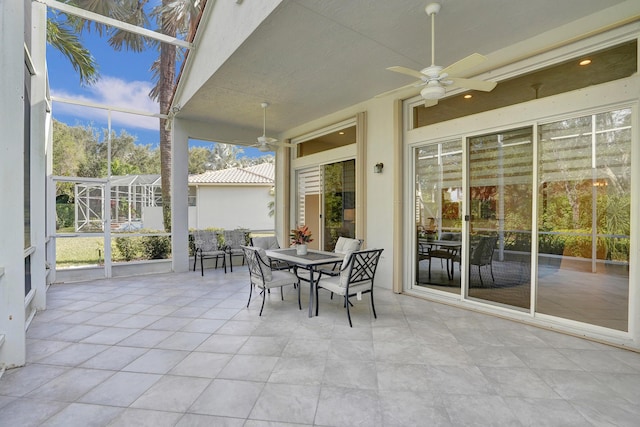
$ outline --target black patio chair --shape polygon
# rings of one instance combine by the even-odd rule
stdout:
[[[250,242],[248,238],[249,232],[245,230],[239,229],[233,230],[224,230],[223,234],[224,238],[225,249],[229,257],[230,272],[233,272],[233,257],[241,257],[243,266],[245,262],[244,253],[241,246],[246,245]]]
[[[250,276],[250,292],[247,307],[249,307],[253,288],[256,287],[262,290],[262,303],[259,315],[260,317],[262,313],[267,293],[270,289],[280,287],[281,291],[281,299],[284,300],[283,287],[287,285],[294,285],[299,284],[296,275],[288,271],[276,270],[272,270],[264,249],[255,247],[241,246],[244,257],[247,263]],[[300,288],[298,285],[298,301],[299,309],[301,309],[300,294]]]
[[[481,286],[484,286],[481,270],[481,267],[485,266],[489,266],[491,274],[492,280],[495,284],[495,280],[492,267],[493,256],[497,240],[497,236],[480,236],[475,247],[471,251],[469,264],[478,266],[478,272],[480,279]]]
[[[318,315],[319,308],[318,293],[318,288],[323,288],[333,293],[343,296],[350,327],[352,327],[352,322],[349,308],[351,304],[348,298],[366,293],[370,293],[372,311],[375,319],[377,317],[375,309],[373,292],[374,286],[374,280],[377,267],[383,249],[371,249],[369,250],[355,251],[347,254],[343,262],[338,276],[326,276],[321,272],[316,285],[316,315]]]
[[[276,237],[274,236],[260,236],[256,237],[250,237],[250,246],[255,247],[261,248],[265,250],[276,249],[280,249],[280,246]],[[269,258],[270,266],[272,270],[289,270],[293,267],[285,261],[273,259]]]
[[[218,260],[222,258],[222,265],[226,274],[226,253],[219,243],[219,232],[207,230],[196,230],[194,234],[194,270],[195,272],[198,259],[200,257],[201,271],[201,275],[204,276],[203,259],[216,259],[215,268],[218,268]]]

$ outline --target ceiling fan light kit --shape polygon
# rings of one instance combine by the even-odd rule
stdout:
[[[440,99],[444,96],[446,91],[444,87],[439,85],[427,85],[421,90],[420,94],[424,99],[435,100]]]
[[[418,71],[402,66],[396,66],[388,68],[388,70],[421,79],[413,86],[418,87],[422,87],[420,94],[425,101],[425,106],[432,106],[437,104],[437,100],[443,98],[446,94],[446,87],[459,87],[467,89],[484,91],[489,92],[496,86],[497,82],[486,81],[474,79],[458,78],[457,76],[485,61],[486,57],[476,53],[470,55],[447,67],[442,67],[435,64],[435,15],[440,12],[442,6],[438,3],[430,3],[425,8],[426,14],[431,17],[431,65]]]

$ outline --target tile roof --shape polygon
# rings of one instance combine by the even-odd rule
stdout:
[[[191,184],[273,184],[274,180],[275,168],[273,163],[263,163],[262,164],[241,168],[236,167],[222,170],[212,171],[208,171],[204,173],[195,175],[190,175],[188,181]]]

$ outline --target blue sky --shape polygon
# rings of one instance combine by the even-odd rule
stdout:
[[[159,52],[154,47],[139,53],[125,51],[115,51],[107,42],[107,37],[101,37],[93,29],[90,33],[85,30],[81,36],[83,43],[97,61],[101,78],[94,86],[80,86],[79,77],[67,58],[50,46],[47,46],[47,63],[52,95],[67,99],[82,100],[93,103],[122,107],[132,110],[157,113],[159,109],[158,104],[147,96],[154,85],[150,69]],[[112,129],[118,133],[124,128],[128,133],[136,136],[139,144],[156,146],[159,140],[158,119],[135,115],[112,112]],[[77,106],[58,102],[53,103],[53,118],[70,125],[83,124],[90,124],[98,128],[107,128],[107,114],[105,110]],[[243,148],[244,154],[249,157],[260,156],[264,154],[253,148]],[[211,141],[192,141],[189,146],[213,146]]]

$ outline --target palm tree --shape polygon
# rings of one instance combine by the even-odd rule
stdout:
[[[195,31],[196,18],[202,6],[202,0],[162,0],[162,4],[154,9],[152,14],[156,17],[164,34],[175,37],[179,34],[186,34],[188,39]],[[160,103],[160,113],[168,114],[172,98],[176,85],[175,75],[176,61],[178,51],[175,45],[165,43],[160,45],[160,59],[155,62],[153,67],[154,75],[157,79],[157,83],[149,95]],[[166,125],[167,119],[160,119],[160,144],[161,166],[161,179],[163,203],[163,217],[165,229],[169,232],[171,227],[170,193],[171,187],[171,162],[172,158],[171,145],[171,128]]]
[[[159,58],[152,67],[153,76],[157,81],[149,96],[159,102],[160,113],[168,114],[173,93],[176,85],[175,76],[176,60],[179,53],[175,45],[156,42],[123,30],[106,28],[103,24],[89,22],[78,18],[68,18],[68,22],[74,23],[78,33],[84,28],[88,30],[93,28],[101,34],[104,32],[109,35],[109,44],[116,50],[128,49],[135,52],[139,52],[151,46],[159,46],[160,53]],[[155,18],[162,33],[174,37],[185,34],[188,39],[194,34],[197,17],[203,5],[203,0],[162,0],[161,4],[153,8],[150,15]],[[138,26],[145,26],[150,21],[144,9],[148,0],[107,0],[103,1],[87,0],[66,0],[67,3]],[[164,227],[169,232],[171,227],[170,207],[171,197],[171,131],[166,125],[166,119],[159,119],[160,141],[161,175]],[[74,65],[83,63],[82,58],[72,58],[67,55]]]

